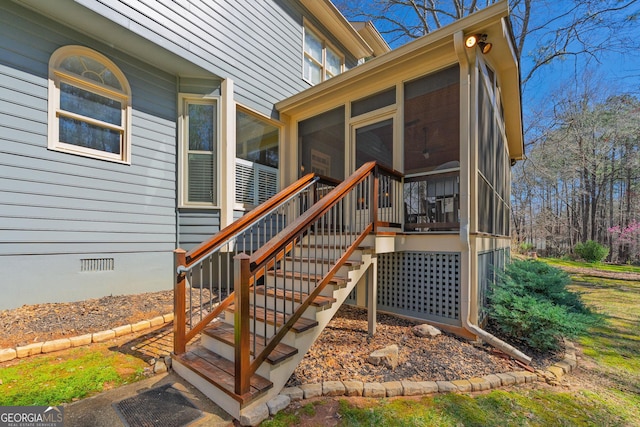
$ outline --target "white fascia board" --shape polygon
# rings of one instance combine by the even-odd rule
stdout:
[[[373,55],[373,50],[359,34],[330,0],[300,0],[304,7],[310,11],[349,51],[352,54],[358,59],[367,57]]]

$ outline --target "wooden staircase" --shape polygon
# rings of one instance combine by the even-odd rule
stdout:
[[[317,296],[278,345],[268,353],[265,361],[251,378],[251,387],[248,394],[238,396],[235,392],[235,380],[233,362],[235,356],[234,325],[235,306],[231,304],[220,317],[202,330],[200,344],[192,347],[186,353],[174,356],[173,367],[176,372],[198,388],[206,395],[233,416],[239,418],[242,410],[266,401],[278,394],[300,361],[368,268],[372,263],[372,250],[362,247],[352,255],[353,264],[341,268],[342,277],[331,281],[321,295]],[[257,301],[252,301],[249,308],[250,318],[255,320],[256,336],[251,335],[249,344],[251,357],[264,349],[265,338],[271,338],[273,331],[282,326],[292,313],[291,307],[299,307],[308,294],[275,288],[271,282],[276,280],[277,275],[271,275],[265,284],[256,289]],[[294,287],[306,286],[309,279],[317,283],[318,278],[294,271],[287,271],[286,276],[295,277]],[[267,307],[263,306],[266,299],[261,298],[266,293],[272,297],[266,298]],[[328,271],[329,264],[323,263],[320,267]]]
[[[187,254],[183,251],[176,250],[177,279],[176,283],[175,344],[173,369],[236,419],[254,406],[268,401],[279,393],[300,361],[353,289],[375,265],[372,233],[376,225],[376,195],[378,166],[371,162],[329,193],[311,203],[291,218],[292,207],[304,205],[299,197],[285,209],[288,223],[278,233],[262,243],[251,255],[242,252],[233,258],[233,276],[222,262],[215,264],[212,257],[225,258],[220,249],[234,247],[221,237],[214,237],[206,250],[199,248]],[[268,218],[271,224],[275,210],[286,200],[293,200],[278,193],[279,201],[268,201],[253,220],[245,219],[245,224],[255,224],[258,218]],[[233,293],[224,298],[224,287],[230,288],[228,281],[232,281]],[[299,192],[309,188],[308,184],[294,184]],[[220,234],[238,235],[237,231],[224,231]],[[363,205],[362,195],[367,195],[371,198]]]

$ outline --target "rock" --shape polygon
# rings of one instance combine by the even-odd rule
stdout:
[[[361,381],[343,381],[343,382],[345,389],[345,395],[348,396],[362,396],[363,394],[364,383]]]
[[[563,360],[555,363],[555,366],[562,368],[566,375],[572,371],[572,366],[564,360]]]
[[[152,318],[149,322],[151,327],[159,326],[160,325],[164,324],[164,320],[163,316],[159,316]]]
[[[515,378],[516,382],[516,384],[522,384],[526,382],[527,382],[526,379],[527,376],[521,371],[516,371],[508,373]]]
[[[412,331],[416,336],[421,337],[429,337],[433,338],[441,334],[440,330],[431,325],[425,324],[421,324],[413,327]]]
[[[486,376],[482,377],[485,381],[487,381],[492,389],[500,387],[502,383],[500,377],[494,374],[491,374]]]
[[[382,384],[378,383],[365,383],[363,390],[363,396],[365,397],[382,398],[386,397],[386,388]]]
[[[142,321],[131,325],[132,332],[137,332],[146,329],[150,328],[151,326],[149,321]]]
[[[261,404],[250,408],[241,412],[239,421],[242,426],[256,426],[269,417],[269,407],[265,404]]]
[[[503,386],[512,385],[516,383],[516,379],[514,376],[507,373],[499,373],[497,374],[496,374],[501,380]]]
[[[270,415],[276,415],[279,411],[284,409],[288,406],[291,401],[288,395],[280,394],[270,400],[266,404],[269,410]]]
[[[58,351],[70,348],[72,344],[68,338],[60,339],[50,341],[46,341],[42,346],[41,353],[46,353]]]
[[[282,390],[280,394],[288,396],[292,402],[302,400],[304,397],[304,393],[302,389],[298,387],[287,387]]]
[[[382,385],[385,387],[386,391],[386,397],[390,397],[401,396],[403,393],[403,387],[400,381],[391,381],[389,382],[384,382]]]
[[[398,359],[399,349],[397,345],[393,344],[393,345],[375,351],[371,353],[366,361],[376,366],[382,365],[387,367],[390,369],[395,369],[398,365]]]
[[[15,359],[17,357],[17,353],[15,349],[11,348],[6,348],[8,349],[1,349],[0,352],[0,362],[3,362]]]
[[[564,371],[561,367],[554,365],[547,368],[548,371],[555,375],[556,378],[558,379],[562,378],[563,375],[564,377]]]
[[[40,354],[42,348],[43,342],[37,342],[39,343],[34,343],[24,346],[20,346],[16,347],[17,358],[21,358],[33,355]]]
[[[424,394],[435,393],[437,393],[439,390],[438,384],[434,381],[420,381],[422,382],[418,382],[418,384],[423,390]]]
[[[167,366],[164,361],[165,360],[159,360],[155,362],[153,371],[157,374],[167,372]]]
[[[92,340],[92,334],[85,334],[79,336],[71,337],[69,338],[71,345],[71,347],[77,347],[90,344]]]
[[[113,330],[103,330],[105,331],[96,332],[92,334],[92,342],[96,343],[106,341],[110,339],[115,338],[116,334]]]
[[[318,397],[322,396],[322,384],[315,383],[313,384],[305,384],[300,387],[302,390],[304,394],[304,398],[307,399],[315,397]]]
[[[458,391],[458,387],[451,383],[453,382],[445,381],[436,381],[438,388],[438,392],[442,393],[451,392],[456,392]]]
[[[467,380],[455,380],[450,382],[461,392],[471,392],[472,390],[472,384]]]
[[[132,332],[131,325],[130,324],[121,326],[112,329],[115,333],[116,337],[119,337],[128,334]]]
[[[345,387],[343,383],[339,381],[325,381],[322,386],[323,390],[323,396],[341,396],[345,394]]]
[[[167,369],[171,369],[172,365],[172,360],[171,356],[165,356],[164,359],[164,361],[167,367]]]
[[[479,391],[490,390],[491,388],[491,383],[485,379],[483,378],[472,378],[468,380],[471,383],[472,391]]]

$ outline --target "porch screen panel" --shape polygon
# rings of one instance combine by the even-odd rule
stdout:
[[[478,92],[478,211],[479,218],[478,227],[480,232],[505,236],[509,234],[510,207],[509,193],[510,189],[510,171],[509,158],[504,131],[504,123],[500,100],[500,92],[494,73],[486,66],[487,74],[480,73]]]
[[[343,106],[303,121],[298,123],[299,153],[299,178],[311,172],[341,180],[345,178],[345,110]]]
[[[378,255],[378,280],[377,303],[379,309],[407,316],[459,326],[460,322],[460,253],[412,252],[397,252]]]
[[[370,161],[377,161],[378,163],[391,168],[393,167],[393,119],[386,120],[362,127],[356,130],[356,169]]]
[[[460,151],[460,135],[459,68],[457,65],[404,84],[404,155],[405,173],[410,174],[459,167]]]

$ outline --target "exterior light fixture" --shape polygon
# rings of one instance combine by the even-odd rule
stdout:
[[[474,34],[468,36],[465,40],[465,44],[467,48],[472,48],[477,45],[480,49],[483,54],[488,54],[492,47],[491,43],[486,42],[487,36],[486,34]]]
[[[482,35],[474,34],[469,36],[468,36],[465,41],[465,44],[467,48],[471,48],[475,46],[479,40],[479,39],[481,36]]]

